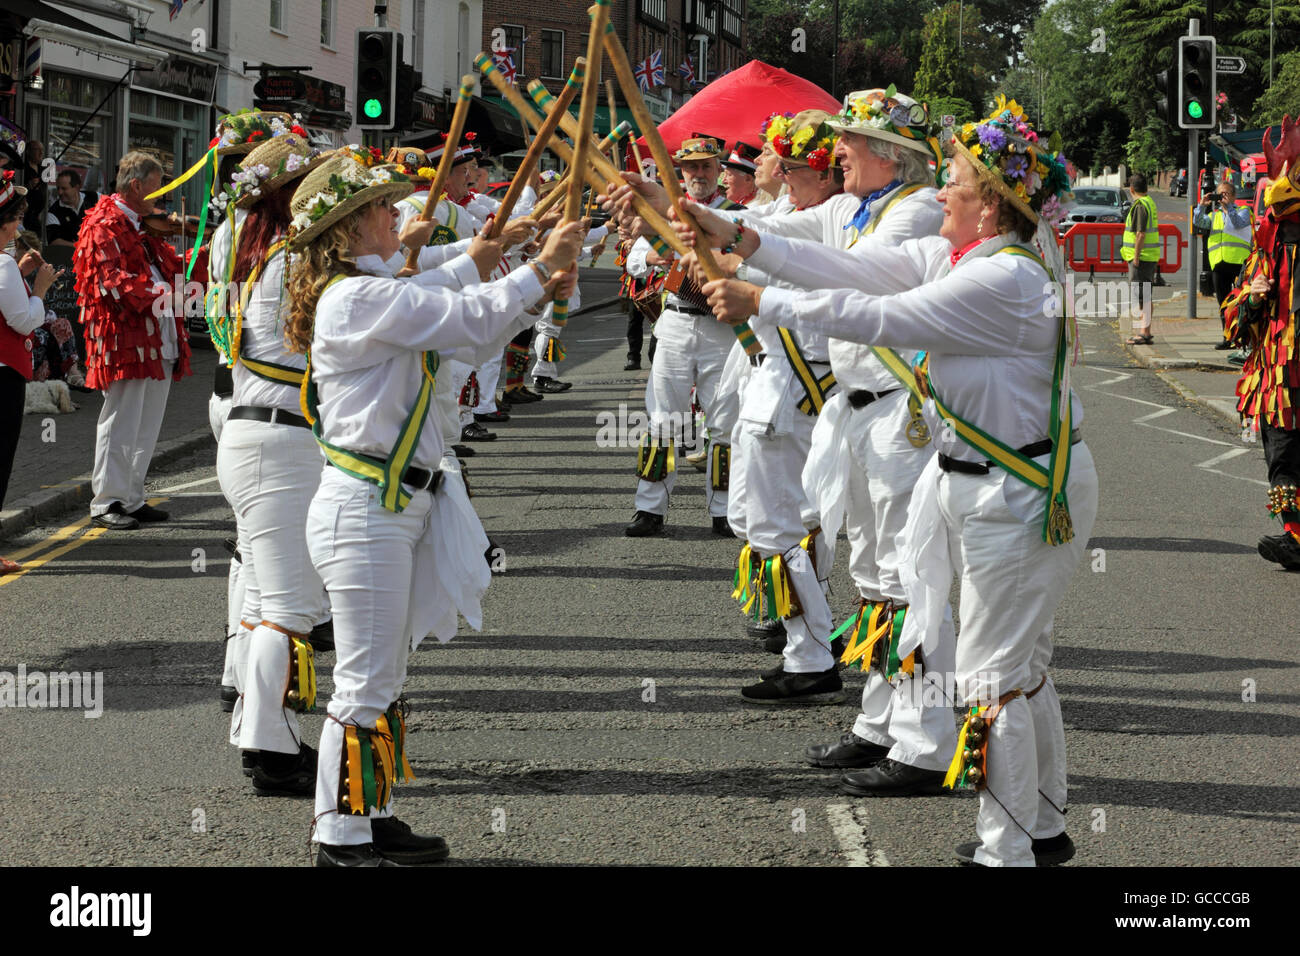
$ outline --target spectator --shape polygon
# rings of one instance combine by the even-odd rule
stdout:
[[[102,198],[85,216],[74,253],[77,291],[82,305],[81,319],[85,329],[88,386],[102,390],[104,398],[97,429],[90,512],[95,525],[116,530],[136,529],[140,522],[167,521],[168,514],[145,503],[144,482],[160,428],[172,379],[190,374],[188,337],[178,302],[184,291],[168,284],[184,272],[182,260],[164,240],[142,233],[141,217],[155,210],[146,197],[161,187],[162,167],[150,154],[132,150],[119,161],[116,180],[118,192]]]
[[[48,186],[42,178],[42,166],[44,159],[44,147],[40,141],[31,140],[27,143],[25,154],[24,184],[27,191],[28,208],[24,218],[24,228],[30,231],[39,233],[41,223],[46,211],[48,202]]]
[[[1248,257],[1251,246],[1251,218],[1249,206],[1236,206],[1234,188],[1230,182],[1220,182],[1215,198],[1207,197],[1197,210],[1194,219],[1194,227],[1207,233],[1206,243],[1216,298],[1221,312],[1221,321],[1226,326],[1222,311],[1225,300],[1235,285],[1242,266]],[[1216,350],[1229,350],[1233,345],[1226,338],[1215,345]]]
[[[57,316],[52,310],[46,309],[44,325],[32,332],[32,347],[33,381],[45,381],[51,378],[65,381],[70,388],[82,392],[92,391],[85,386],[84,375],[78,366],[79,358],[74,330],[68,319]],[[40,239],[30,232],[19,233],[17,244],[19,251],[35,253],[23,256],[20,266],[24,279],[29,280],[42,262]]]
[[[1158,232],[1158,217],[1154,202],[1147,194],[1147,177],[1140,173],[1135,173],[1130,177],[1128,185],[1135,198],[1129,210],[1122,239],[1121,257],[1130,264],[1130,286],[1135,292],[1137,311],[1132,312],[1134,333],[1126,342],[1130,345],[1150,345],[1153,340],[1151,332],[1151,291],[1160,254],[1160,240]]]
[[[92,191],[81,191],[82,179],[78,170],[70,168],[59,172],[57,179],[57,198],[50,206],[46,216],[46,240],[49,245],[75,246],[81,224],[87,211],[99,201],[99,195]]]
[[[19,264],[8,252],[0,252],[0,508],[4,503],[24,412],[26,382],[32,378],[31,333],[44,321],[45,311],[42,298],[56,277],[55,268],[42,262],[38,254],[28,253]],[[0,173],[0,249],[10,249],[18,234],[26,208],[26,190],[17,184],[14,170],[8,169]],[[22,569],[14,562],[0,557],[0,574],[8,574]],[[24,268],[36,268],[30,292],[21,274]]]

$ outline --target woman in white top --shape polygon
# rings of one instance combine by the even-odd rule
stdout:
[[[1052,226],[1069,186],[1062,159],[1040,142],[1018,106],[1000,99],[993,116],[958,131],[940,200],[945,206],[940,237],[910,240],[876,255],[869,269],[845,256],[856,289],[797,293],[727,280],[705,286],[716,313],[731,323],[756,313],[798,331],[817,331],[879,347],[929,350],[929,380],[940,408],[938,450],[919,480],[901,537],[904,581],[911,605],[899,654],[905,655],[937,637],[953,571],[962,583],[956,676],[957,704],[985,707],[966,726],[949,778],[979,788],[978,843],[958,847],[958,858],[988,866],[1064,862],[1074,851],[1064,827],[1066,784],[1060,703],[1048,673],[1054,615],[1081,558],[1096,516],[1099,486],[1092,458],[1077,431],[1083,411],[1068,385],[1070,327],[1060,312],[1060,297],[1041,255],[1056,257]],[[800,241],[763,237],[769,260],[799,255]],[[1047,491],[1030,483],[1046,474]],[[987,435],[1015,452],[995,449]],[[899,382],[912,375],[904,364]]]
[[[290,268],[290,342],[310,352],[306,406],[328,461],[310,508],[307,527],[308,550],[330,596],[336,641],[335,688],[321,738],[315,814],[319,866],[433,862],[448,856],[442,838],[420,836],[392,817],[391,783],[404,772],[402,712],[398,701],[408,650],[430,632],[443,641],[455,635],[458,611],[475,628],[481,624],[480,598],[487,586],[486,538],[460,486],[439,481],[444,442],[435,415],[430,415],[439,350],[487,343],[523,329],[533,320],[523,311],[557,294],[570,295],[576,282],[575,260],[584,230],[580,222],[553,231],[538,259],[491,283],[478,284],[477,269],[459,267],[467,282],[460,291],[449,290],[444,269],[395,280],[386,264],[400,245],[392,203],[412,189],[404,177],[339,156],[307,175],[293,197],[290,247],[299,256]]]
[[[4,501],[15,455],[24,412],[26,383],[33,376],[31,333],[45,322],[45,310],[42,299],[59,273],[35,253],[28,253],[21,264],[6,252],[0,252],[0,507]],[[27,205],[25,189],[17,184],[12,169],[0,173],[0,250],[8,249],[14,242],[22,226]],[[21,571],[21,565],[0,556],[0,575]],[[36,270],[30,290],[23,278],[23,271]]]

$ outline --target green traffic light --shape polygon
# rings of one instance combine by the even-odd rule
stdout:
[[[1192,100],[1187,105],[1187,111],[1189,116],[1194,119],[1198,120],[1202,118],[1204,114],[1203,108],[1200,102],[1196,100]]]
[[[373,119],[379,117],[383,112],[383,107],[382,102],[378,99],[372,98],[365,101],[363,106],[363,110],[366,116]]]

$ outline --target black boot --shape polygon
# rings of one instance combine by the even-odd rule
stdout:
[[[760,622],[748,621],[746,625],[746,634],[752,637],[763,639],[777,635],[785,636],[785,625],[782,619],[766,620]]]
[[[379,854],[372,843],[337,846],[322,844],[318,845],[318,852],[315,865],[319,867],[365,867],[396,866],[400,865]]]
[[[402,865],[416,865],[439,862],[449,858],[449,848],[441,836],[426,836],[415,834],[408,825],[394,817],[381,818],[371,818],[371,827],[375,849],[384,857]]]
[[[811,746],[805,750],[805,762],[812,766],[826,768],[867,768],[886,758],[890,748],[866,740],[851,733],[846,733],[835,743]]]
[[[1066,832],[1053,837],[1032,840],[1032,849],[1037,867],[1056,866],[1069,861],[1075,854],[1076,848]],[[957,845],[955,852],[957,859],[964,865],[977,865],[974,858],[975,852],[981,844],[977,841]]]
[[[269,751],[261,751],[252,773],[253,789],[258,796],[312,796],[315,792],[318,754],[316,750],[303,743],[297,755],[282,754]]]
[[[1280,564],[1287,570],[1300,570],[1300,545],[1288,531],[1282,534],[1262,537],[1258,544],[1258,553],[1267,560]]]
[[[625,528],[625,535],[631,537],[644,537],[662,534],[664,527],[664,516],[642,511],[636,511],[633,522]]]
[[[759,683],[742,688],[741,695],[746,702],[769,705],[841,703],[845,697],[842,683],[836,668],[824,672],[791,674],[783,672],[776,676],[764,680]]]
[[[840,785],[841,792],[856,796],[929,796],[943,794],[944,771],[921,769],[886,758],[868,769],[843,775]]]

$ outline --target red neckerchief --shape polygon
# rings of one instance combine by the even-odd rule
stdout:
[[[996,235],[985,237],[979,237],[969,243],[960,249],[953,251],[950,255],[950,266],[955,266],[961,259],[978,246],[996,237]]]
[[[743,199],[731,200],[741,205],[748,205],[757,195],[757,189]]]
[[[843,193],[842,187],[821,200],[808,206],[795,206],[793,211],[800,211],[817,207],[835,196]]]
[[[473,192],[469,192],[463,199],[451,199],[448,195],[446,198],[450,199],[450,201],[464,208],[467,207],[468,203],[472,200],[474,196]]]

